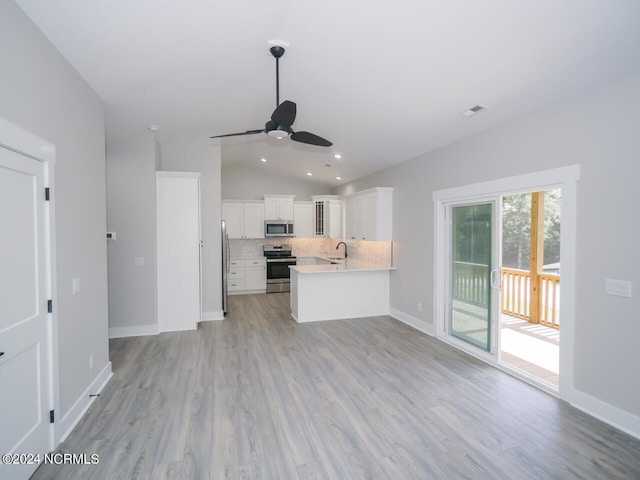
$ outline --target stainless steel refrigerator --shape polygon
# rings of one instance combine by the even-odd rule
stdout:
[[[226,227],[226,221],[222,219],[221,224],[222,265],[222,307],[225,316],[228,310],[228,276],[230,265],[229,240]]]

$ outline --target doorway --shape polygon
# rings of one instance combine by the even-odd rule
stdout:
[[[569,393],[573,375],[573,291],[575,279],[573,269],[575,238],[575,217],[565,222],[565,215],[575,215],[575,182],[578,170],[566,168],[435,192],[436,222],[436,332],[439,338],[473,355],[562,397],[563,388]],[[549,253],[544,261],[545,223],[553,223],[551,217],[544,214],[544,199],[553,196],[547,207],[562,204],[563,223],[561,233],[558,224],[553,232],[555,245],[546,245],[555,249],[557,259]],[[524,196],[528,196],[526,228],[519,224],[509,225],[518,210],[505,212]],[[563,280],[562,299],[563,336],[559,335],[560,290],[559,285],[559,256],[563,257]],[[529,246],[525,249],[514,242],[514,232],[526,238]],[[531,238],[531,226],[534,221],[541,227],[533,237],[541,241],[536,245]],[[519,264],[512,264],[513,258],[521,260]]]
[[[561,188],[545,191],[512,193],[501,197],[501,273],[499,315],[499,361],[532,377],[537,381],[547,383],[553,389],[558,389],[559,373],[560,304],[559,300],[560,280]]]

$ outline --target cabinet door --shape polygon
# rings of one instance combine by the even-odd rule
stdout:
[[[352,209],[353,213],[352,224],[352,238],[358,240],[364,239],[365,235],[365,214],[364,210],[365,206],[364,197],[357,197],[353,199],[353,205]]]
[[[329,238],[342,238],[342,202],[338,200],[328,202],[328,221],[325,222],[325,232]]]
[[[294,233],[297,238],[309,238],[313,237],[312,210],[312,204],[300,204],[296,203],[294,206]]]
[[[356,239],[356,199],[354,198],[350,198],[345,201],[345,227],[344,238],[349,239]]]
[[[264,201],[264,214],[265,220],[275,220],[279,219],[279,199],[267,197]]]
[[[245,271],[244,286],[245,290],[266,290],[266,266],[246,266]]]
[[[230,239],[236,239],[243,238],[243,204],[239,202],[226,202],[222,204],[222,219],[226,221],[226,225],[227,233]]]
[[[294,203],[292,199],[279,199],[278,203],[279,213],[279,218],[283,220],[290,220],[290,221],[294,219]]]
[[[244,238],[264,238],[264,222],[265,218],[264,209],[264,205],[261,201],[260,203],[246,203],[244,206]]]
[[[363,199],[363,225],[362,238],[368,240],[377,240],[377,196],[374,194],[366,194]]]

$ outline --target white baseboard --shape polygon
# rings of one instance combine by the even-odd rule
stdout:
[[[200,321],[215,321],[224,320],[224,312],[221,310],[217,311],[211,311],[203,312],[202,315],[202,320]]]
[[[574,389],[571,394],[570,404],[576,408],[606,423],[635,437],[640,439],[640,417],[636,416],[578,390]]]
[[[390,307],[390,311],[389,315],[406,324],[428,335],[432,336],[436,336],[435,326],[427,323],[423,320],[419,319],[396,309]]]
[[[142,336],[155,335],[159,334],[159,325],[155,324],[149,325],[141,325],[125,327],[109,327],[109,338],[116,338],[129,337]]]
[[[97,397],[90,397],[90,395],[99,394],[112,376],[112,367],[111,362],[108,362],[103,369],[89,386],[80,396],[66,414],[60,418],[55,420],[54,425],[54,449],[66,439],[76,425],[80,420]]]
[[[236,290],[228,291],[228,295],[230,296],[239,295],[243,295],[262,294],[266,294],[266,290],[264,289],[260,289],[258,290]]]

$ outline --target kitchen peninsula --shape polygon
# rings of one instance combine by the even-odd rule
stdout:
[[[291,266],[291,306],[293,318],[298,322],[306,322],[376,316],[389,314],[390,304],[390,274],[394,267],[386,267],[355,260],[348,259],[328,264],[304,265]]]

